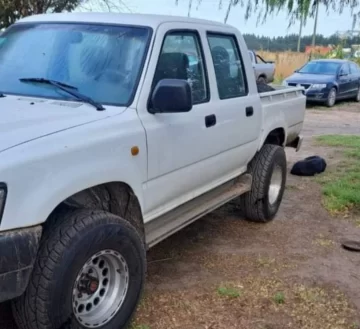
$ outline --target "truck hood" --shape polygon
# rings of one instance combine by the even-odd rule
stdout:
[[[116,108],[116,112],[112,109],[108,109],[104,111],[98,111],[90,105],[77,102],[72,102],[42,99],[31,99],[27,97],[11,96],[0,98],[0,152],[41,137],[89,123],[95,121],[103,119],[112,115],[121,113],[123,109]]]
[[[335,80],[335,76],[331,75],[310,74],[296,73],[295,73],[285,80],[289,83],[303,83],[316,84],[327,83],[331,82]]]

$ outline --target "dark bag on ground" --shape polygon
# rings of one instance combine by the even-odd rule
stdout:
[[[291,170],[291,174],[299,176],[313,176],[317,174],[323,173],[325,170],[327,165],[325,160],[322,158],[318,156],[312,156],[308,157],[303,160],[296,162],[293,166]]]

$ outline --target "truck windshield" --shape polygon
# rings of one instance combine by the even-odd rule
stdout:
[[[5,94],[10,94],[59,99],[67,100],[76,98],[61,90],[45,84],[36,84],[22,83],[20,79],[33,78],[54,80],[77,88],[78,92],[91,98],[98,103],[125,106],[129,105],[135,92],[142,69],[150,36],[150,29],[145,27],[117,26],[86,24],[64,24],[42,23],[40,24],[17,24],[8,29],[0,38],[0,90]]]
[[[331,62],[313,61],[315,62],[310,62],[308,63],[299,70],[298,73],[318,74],[331,75],[335,75],[337,71],[340,66],[340,64],[335,62]]]

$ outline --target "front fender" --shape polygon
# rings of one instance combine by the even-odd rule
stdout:
[[[123,182],[130,186],[137,197],[142,210],[144,205],[142,183],[146,181],[147,169],[147,154],[145,133],[135,111],[128,111],[127,115],[123,114],[91,125],[81,127],[69,132],[56,134],[28,143],[5,152],[6,158],[0,165],[0,181],[6,182],[8,189],[7,198],[3,215],[0,225],[0,231],[37,225],[43,223],[59,204],[72,195],[90,187],[110,182]],[[138,155],[133,156],[130,149],[136,145],[140,151]]]

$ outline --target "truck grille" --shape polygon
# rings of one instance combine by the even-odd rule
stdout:
[[[305,91],[306,90],[312,85],[310,84],[300,84],[302,87],[304,87]],[[289,86],[297,87],[295,86],[300,85],[296,83],[288,83]]]

